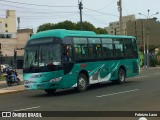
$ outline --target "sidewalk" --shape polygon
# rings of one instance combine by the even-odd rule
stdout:
[[[12,86],[8,86],[6,83],[6,81],[0,81],[0,85],[4,85],[2,86],[4,87],[0,88],[0,95],[5,94],[13,93],[23,91],[25,90],[23,83],[22,85],[18,85],[14,84]],[[23,81],[23,76],[21,75],[17,76],[20,78],[21,82]]]

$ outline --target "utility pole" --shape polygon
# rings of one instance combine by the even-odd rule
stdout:
[[[119,0],[117,3],[119,14],[119,19],[120,31],[121,36],[123,34],[122,31],[122,0]]]
[[[19,31],[20,27],[20,17],[17,17],[18,24],[18,28],[17,28]]]
[[[82,21],[82,11],[83,7],[82,0],[80,1],[78,0],[78,2],[80,13],[80,24],[81,30],[83,30]]]

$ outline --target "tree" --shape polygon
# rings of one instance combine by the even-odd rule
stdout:
[[[97,32],[95,33],[100,34],[108,34],[108,31],[107,33],[106,29],[98,27],[97,30]]]
[[[75,28],[75,23],[74,23],[70,21],[65,20],[67,21],[56,23],[58,24],[55,24],[53,28],[56,29],[61,29],[74,30]]]
[[[37,30],[37,32],[46,31],[44,30],[49,30],[53,29],[54,25],[55,24],[50,23],[46,23],[41,25],[40,25]]]
[[[37,32],[48,30],[55,29],[60,29],[75,30],[81,30],[80,23],[81,22],[75,23],[74,23],[70,21],[67,20],[65,21],[54,24],[50,23],[46,23],[39,26],[37,30]],[[92,26],[94,25],[86,21],[84,22],[82,22],[83,28],[83,30],[88,31],[93,31],[97,33],[98,34],[107,34],[107,31],[105,29],[101,28],[95,28],[95,26]]]
[[[70,21],[63,21],[65,22],[60,22],[56,24],[48,23],[43,24],[38,27],[37,32],[46,31],[44,30],[58,29],[62,29],[73,30],[75,27],[75,23],[74,23]]]
[[[82,22],[83,30],[88,31],[92,31],[96,32],[96,28],[90,23],[86,21],[84,22]],[[82,29],[81,28],[80,26],[81,26],[79,21],[76,25],[75,29],[78,30]]]

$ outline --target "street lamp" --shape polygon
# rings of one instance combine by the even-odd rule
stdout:
[[[144,21],[143,23],[143,31],[145,31],[145,35],[146,36],[146,35],[147,33],[147,40],[146,42],[146,37],[145,38],[145,39],[144,38],[143,37],[144,41],[143,39],[144,43],[144,66],[147,67],[149,66],[149,61],[148,57],[149,49],[149,37],[148,39],[149,35],[149,31],[147,26],[147,24],[145,28],[144,25]],[[159,14],[159,12],[154,13],[156,14],[151,14],[150,16],[150,11],[148,8],[147,13],[147,15],[140,13],[137,14],[144,16],[146,18],[146,22],[148,20],[153,16]],[[147,43],[147,52],[146,54],[146,50],[145,46]]]

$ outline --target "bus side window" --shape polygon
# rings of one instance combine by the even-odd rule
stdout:
[[[75,44],[74,46],[75,54],[75,58],[78,59],[84,59],[88,58],[88,49],[87,44]]]
[[[102,53],[101,48],[102,50],[101,45],[101,39],[99,38],[88,38],[89,46],[90,51],[88,52],[90,52],[89,55],[91,57],[94,59],[96,59],[101,57],[101,51]]]
[[[124,57],[124,51],[123,40],[118,38],[116,39],[114,39],[114,45],[115,57],[121,58]]]
[[[85,59],[86,58],[88,58],[88,49],[87,44],[83,44],[82,46],[81,44],[82,53],[81,57]]]
[[[94,50],[94,49],[93,45],[89,45],[89,57],[93,57],[91,58],[95,57]]]
[[[101,57],[101,53],[102,55],[101,50],[101,46],[102,45],[98,44],[96,46],[96,57]]]
[[[135,46],[133,44],[131,39],[124,39],[124,44],[125,52],[125,56],[128,58],[136,58],[137,57],[136,52],[134,49]]]
[[[102,38],[102,47],[103,57],[106,58],[112,58],[113,56],[113,46],[112,39],[108,38]]]

